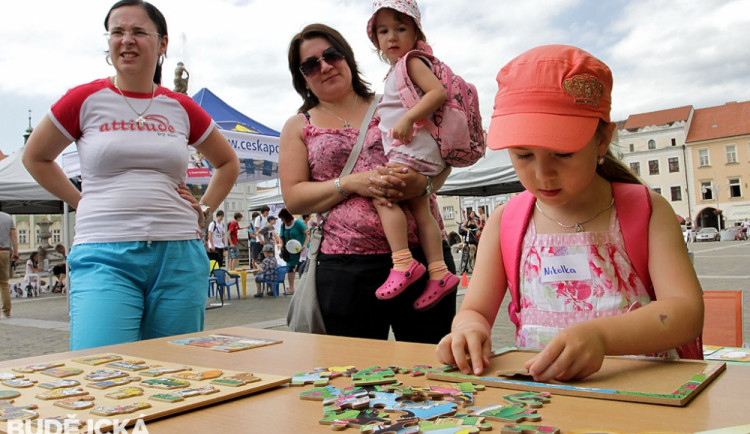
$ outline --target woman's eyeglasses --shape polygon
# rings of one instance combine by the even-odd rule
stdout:
[[[141,40],[145,39],[153,35],[160,36],[159,32],[149,32],[142,30],[124,31],[126,30],[113,30],[103,34],[110,41],[118,41],[123,39],[126,35],[130,35],[133,39]]]
[[[339,62],[345,58],[344,54],[343,54],[334,47],[330,47],[323,51],[321,58],[310,57],[300,64],[299,70],[303,75],[308,77],[320,73],[321,69],[320,61],[325,61],[327,64],[332,65]]]

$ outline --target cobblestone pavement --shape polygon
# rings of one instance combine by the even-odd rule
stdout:
[[[0,319],[0,360],[7,360],[38,355],[68,351],[69,327],[67,296],[45,293],[41,297],[29,299],[13,299],[12,318]],[[733,242],[693,243],[689,248],[694,252],[695,266],[704,290],[723,290],[742,289],[745,293],[743,311],[743,334],[746,347],[750,341],[750,242]],[[285,324],[286,312],[290,297],[266,298],[260,299],[251,298],[227,300],[223,307],[206,310],[205,330],[210,330],[232,326],[244,326],[282,330],[288,330]],[[514,329],[507,316],[507,297],[498,313],[493,330],[493,347],[497,348],[513,344]],[[458,305],[462,301],[465,288],[459,288]],[[208,305],[215,304],[217,300],[210,299]],[[255,291],[248,286],[249,294]]]

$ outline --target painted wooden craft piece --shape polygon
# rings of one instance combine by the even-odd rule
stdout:
[[[377,366],[371,366],[352,375],[353,384],[358,386],[367,385],[397,383],[398,381],[395,376],[394,370]]]
[[[131,386],[129,387],[123,387],[111,392],[105,394],[105,397],[113,399],[123,399],[141,396],[144,394],[144,389],[140,387]]]
[[[487,431],[492,429],[492,424],[485,422],[485,418],[480,416],[476,416],[466,413],[457,413],[449,417],[440,417],[429,423],[433,423],[436,425],[452,423],[457,426],[467,428],[472,427],[482,431]]]
[[[382,425],[372,424],[367,425],[360,428],[360,434],[415,434],[420,433],[420,423],[418,419],[414,418],[404,418],[396,421],[395,423]]]
[[[77,380],[65,379],[60,379],[62,380],[57,380],[38,384],[39,387],[51,390],[55,389],[64,388],[75,387],[81,385]]]
[[[559,434],[561,430],[557,427],[551,426],[545,426],[529,424],[505,424],[501,429],[501,434]],[[599,434],[606,434],[606,432],[600,431],[595,432]]]
[[[86,395],[90,392],[78,387],[74,388],[65,388],[55,389],[45,392],[36,395],[36,398],[44,400],[53,400],[65,398]]]
[[[500,370],[495,373],[498,375],[504,377],[518,377],[528,379],[532,379],[533,381],[533,377],[526,368],[522,368],[520,369],[512,369]]]
[[[93,414],[110,417],[115,415],[124,414],[128,414],[143,410],[151,407],[151,404],[144,402],[138,402],[119,406],[98,406],[92,409],[91,412]]]
[[[91,381],[96,381],[94,382],[109,380],[117,378],[126,377],[130,375],[126,372],[117,370],[96,370],[86,375],[84,378]]]
[[[515,394],[503,396],[503,399],[511,403],[534,408],[542,407],[542,404],[549,403],[551,396],[550,392],[524,392]]]
[[[425,374],[427,372],[433,369],[431,365],[416,365],[410,369],[410,372],[412,376],[421,376]]]
[[[540,421],[542,417],[538,414],[536,409],[526,408],[520,405],[512,404],[510,405],[496,404],[479,407],[469,407],[465,410],[476,416],[482,416],[490,420],[519,423],[525,421]]]
[[[86,356],[72,359],[73,362],[96,366],[102,364],[119,360],[123,360],[121,356],[112,354],[106,354],[104,355],[98,355]]]
[[[457,405],[451,402],[426,400],[417,402],[413,401],[402,401],[397,403],[394,408],[395,411],[404,412],[406,417],[416,417],[425,420],[431,420],[439,417],[452,415],[456,413]]]
[[[190,371],[186,371],[171,375],[174,378],[186,380],[197,380],[195,381],[207,380],[217,378],[223,375],[223,371],[219,370],[209,370],[200,372]]]
[[[256,382],[262,379],[256,376],[251,373],[239,373],[234,375],[216,379],[212,380],[209,384],[223,385],[221,386],[238,387],[243,386],[250,383]]]
[[[13,406],[13,400],[4,400],[0,402],[0,421],[21,420],[29,420],[38,418],[39,414],[35,410],[39,407],[35,404],[20,406]]]
[[[174,366],[170,367],[160,366],[152,366],[151,368],[138,372],[138,375],[145,376],[154,377],[158,377],[162,375],[167,374],[191,370],[191,368],[187,366]]]
[[[333,410],[324,413],[324,417],[319,422],[322,424],[333,425],[335,429],[343,429],[349,427],[361,427],[370,424],[379,424],[390,423],[390,419],[386,413],[382,413],[377,409],[371,408],[360,410],[346,410],[342,412]]]
[[[9,372],[0,372],[0,381],[2,381],[14,379],[23,377],[23,375],[20,375],[15,373]]]
[[[326,371],[311,371],[309,372],[297,373],[292,377],[291,386],[302,386],[306,384],[312,384],[315,386],[323,386],[327,385],[329,381],[328,377],[321,374],[321,373]]]
[[[169,378],[154,378],[150,379],[142,380],[139,384],[143,386],[152,388],[169,389],[167,390],[189,387],[190,383],[189,381]]]
[[[326,385],[328,386],[316,387],[304,391],[300,393],[300,399],[307,400],[322,401],[324,405],[328,405],[335,399],[342,396],[342,391],[336,387],[331,385]]]
[[[441,423],[430,421],[422,421],[419,423],[420,433],[439,434],[477,434],[480,432],[480,428],[469,426],[463,426],[453,422],[441,422]]]
[[[54,432],[53,429],[59,429],[59,427],[68,427],[68,429],[81,430],[87,424],[80,420],[70,418],[66,416],[53,416],[34,420],[31,422],[32,426],[43,432]]]
[[[81,374],[83,372],[81,369],[69,367],[61,367],[57,368],[53,368],[40,371],[41,374],[47,375],[52,377],[61,378],[77,375]]]
[[[34,364],[23,367],[12,368],[13,371],[21,373],[32,373],[37,371],[41,371],[55,367],[63,366],[63,363],[56,362],[54,363],[48,363]]]
[[[35,380],[24,378],[18,378],[2,381],[1,383],[6,386],[16,388],[26,388],[31,387],[38,382]]]
[[[329,367],[326,371],[330,373],[328,378],[336,378],[340,376],[350,377],[358,371],[355,366],[350,365],[348,366],[337,366]]]
[[[149,368],[149,365],[142,360],[121,360],[107,363],[107,367],[129,371],[139,371],[144,370]]]
[[[79,410],[89,408],[94,406],[95,397],[88,395],[72,397],[60,400],[54,402],[53,405],[63,408],[73,410]]]
[[[6,400],[15,398],[19,396],[20,396],[20,392],[13,390],[0,390],[0,400]]]
[[[148,398],[154,400],[168,402],[178,402],[190,397],[211,394],[219,392],[219,389],[212,386],[206,386],[199,388],[193,388],[176,390],[171,392],[152,395]]]
[[[110,380],[100,381],[95,383],[91,383],[87,384],[88,387],[92,387],[98,389],[105,389],[117,386],[123,386],[131,382],[137,381],[141,380],[141,377],[135,376],[133,377],[122,377]]]

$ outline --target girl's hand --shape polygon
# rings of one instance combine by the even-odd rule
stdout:
[[[559,332],[541,352],[526,362],[524,366],[536,381],[545,382],[553,379],[563,381],[583,379],[596,372],[601,368],[605,354],[605,345],[597,328],[584,322],[572,325]]]
[[[438,359],[441,363],[456,366],[464,374],[468,374],[481,375],[485,367],[489,367],[489,358],[491,354],[491,338],[486,328],[478,324],[469,324],[457,329],[445,336],[438,344],[436,348],[436,354]]]
[[[193,195],[189,188],[184,184],[180,184],[176,189],[181,198],[187,201],[193,209],[195,209],[198,215],[198,222],[199,228],[203,228],[205,223],[205,217],[198,202]]]
[[[393,146],[405,145],[409,144],[413,138],[414,130],[414,124],[403,116],[389,132],[389,134],[394,140]]]

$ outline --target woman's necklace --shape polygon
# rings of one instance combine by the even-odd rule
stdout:
[[[129,102],[127,98],[126,98],[121,90],[118,85],[117,79],[117,75],[115,75],[114,80],[114,85],[128,106],[138,117],[136,120],[140,128],[143,128],[145,123],[143,116],[149,109],[153,101],[156,87],[152,84],[152,95],[150,100],[146,108],[141,113],[137,112]]]
[[[348,123],[348,119],[351,115],[358,101],[360,95],[356,95],[356,97],[347,115],[347,118],[345,119],[339,116],[328,109],[321,104],[319,104],[320,108],[327,112],[329,114],[340,120],[343,124],[344,129],[345,128],[350,128],[350,124]]]
[[[538,201],[535,202],[535,206],[538,211],[544,216],[555,223],[564,228],[569,229],[575,229],[575,232],[583,232],[584,230],[583,225],[587,223],[592,221],[611,208],[614,204],[614,196],[611,202],[607,207],[600,211],[592,217],[586,220],[581,222],[577,222],[573,225],[566,225],[561,222],[554,219],[548,215],[542,210],[538,204]]]

